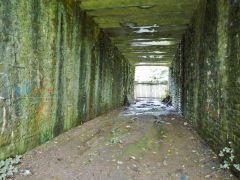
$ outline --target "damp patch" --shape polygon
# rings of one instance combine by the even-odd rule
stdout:
[[[155,6],[153,5],[145,5],[141,6],[138,6],[138,8],[142,9],[146,9],[153,8]]]
[[[141,28],[137,31],[133,31],[136,33],[153,33],[158,31],[154,29],[149,30],[151,29],[147,29]]]
[[[154,116],[156,117],[168,115],[178,115],[178,113],[174,107],[172,106],[167,106],[159,100],[150,99],[148,100],[141,100],[130,105],[124,112],[120,113],[120,116],[126,117],[139,116]]]
[[[147,55],[143,56],[139,56],[137,57],[146,59],[148,58],[153,59],[160,59],[164,57],[163,55],[150,55],[146,56]]]
[[[174,45],[177,43],[174,41],[151,41],[149,42],[135,42],[131,43],[131,46],[135,47],[139,47],[154,46],[161,46],[159,45],[164,46]]]
[[[150,26],[132,26],[130,27],[129,25],[130,28],[135,29],[137,30],[133,32],[138,33],[153,33],[158,31],[155,29],[160,27],[156,24],[154,24]]]
[[[133,53],[140,54],[164,54],[167,52],[159,51],[150,51],[146,52],[145,50],[145,52],[139,51],[140,52],[135,52]]]

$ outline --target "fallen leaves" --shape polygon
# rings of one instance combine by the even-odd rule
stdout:
[[[117,161],[117,164],[122,165],[124,163],[121,161]]]
[[[136,157],[135,156],[131,156],[130,155],[129,160],[136,160]]]
[[[216,163],[213,159],[217,159],[217,155],[206,152],[208,148],[203,149],[199,144],[197,136],[190,132],[181,131],[187,128],[179,128],[180,130],[175,129],[179,124],[173,122],[169,123],[165,121],[166,125],[173,124],[170,126],[165,126],[157,129],[156,138],[153,129],[148,129],[148,125],[144,126],[143,131],[139,132],[136,125],[142,125],[137,123],[131,123],[127,121],[119,128],[115,128],[110,137],[108,132],[107,136],[103,135],[103,139],[98,140],[100,145],[96,144],[92,145],[94,139],[86,143],[81,144],[81,138],[73,145],[74,153],[80,150],[85,150],[85,144],[92,147],[82,154],[78,161],[73,161],[77,164],[72,163],[70,168],[83,167],[82,172],[83,170],[85,176],[84,168],[89,168],[101,165],[100,162],[111,167],[112,166],[121,172],[126,169],[133,170],[135,178],[136,177],[141,175],[148,176],[150,180],[152,175],[154,177],[159,174],[159,169],[167,170],[175,168],[180,168],[184,171],[189,171],[190,175],[192,175],[192,171],[199,170],[201,166],[201,179],[209,179],[214,178],[219,179],[223,176],[219,170],[219,172],[216,164],[208,164],[209,159],[210,161]],[[138,147],[137,152],[131,151],[125,154],[123,153],[126,148],[133,143],[138,140],[138,132],[139,136],[145,133],[147,134],[146,139],[146,144],[145,142]],[[56,147],[58,148],[59,144],[63,144],[60,138],[59,141],[51,142],[53,144],[58,144]],[[182,127],[189,125],[187,122],[182,121],[180,125]],[[57,158],[58,161],[64,162],[69,159],[65,158]],[[69,158],[76,158],[70,153],[65,155]],[[178,178],[179,179],[183,172],[178,172]],[[109,146],[105,147],[106,141],[107,140]],[[121,136],[122,132],[126,134],[126,136]],[[149,127],[157,128],[150,124]],[[79,174],[83,174],[79,169]],[[127,134],[131,131],[131,135]],[[72,138],[68,138],[68,140],[72,140]],[[181,141],[177,141],[179,137]],[[162,121],[158,120],[160,124]],[[110,138],[112,141],[108,142]],[[215,175],[217,171],[219,174]]]
[[[206,175],[205,178],[210,178],[211,176],[210,175]]]
[[[26,169],[27,170],[23,170],[20,174],[24,176],[30,176],[32,174],[30,170]]]
[[[165,159],[163,162],[164,167],[165,166],[167,166],[167,161]]]

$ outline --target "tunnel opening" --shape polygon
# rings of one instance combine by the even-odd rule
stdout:
[[[135,73],[134,94],[134,99],[138,101],[139,100],[148,100],[146,99],[153,100],[163,100],[168,94],[169,96],[169,68],[165,66],[146,65],[140,66],[139,65],[135,67]]]
[[[172,107],[172,100],[170,95],[169,76],[169,66],[164,66],[160,64],[138,63],[135,67],[134,91],[134,101],[128,104],[128,107],[119,115],[125,117],[133,117],[133,119],[137,119],[141,117],[154,117],[157,122],[164,117],[171,116],[180,116],[173,105]]]

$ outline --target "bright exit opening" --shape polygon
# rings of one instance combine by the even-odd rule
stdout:
[[[165,66],[136,66],[135,75],[135,90],[134,95],[135,93],[135,99],[161,99],[167,96],[169,92],[169,68]]]

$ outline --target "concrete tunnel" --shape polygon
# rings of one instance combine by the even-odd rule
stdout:
[[[2,160],[28,151],[71,129],[99,116],[124,105],[124,98],[129,95],[134,96],[134,87],[135,67],[146,66],[161,66],[169,68],[169,89],[173,105],[217,154],[231,142],[231,147],[234,151],[234,165],[230,169],[239,177],[240,151],[240,37],[240,0],[100,0],[55,0],[51,1],[43,0],[0,0],[0,131],[0,159]]]

